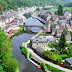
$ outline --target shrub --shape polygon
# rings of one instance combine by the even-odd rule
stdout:
[[[45,70],[46,70],[45,66],[42,62],[40,65],[44,71]]]
[[[4,69],[3,68],[0,64],[0,71]]]
[[[58,69],[51,66],[47,64],[45,64],[49,71],[54,72],[65,72],[63,71]]]
[[[29,57],[31,60],[32,55],[30,52]]]
[[[58,45],[54,42],[47,45],[51,48],[56,48],[57,46]]]
[[[16,34],[16,31],[13,32]]]
[[[48,11],[45,13],[50,13],[48,14],[52,15],[52,13]]]
[[[54,59],[54,55],[52,51],[47,51],[49,50],[45,51],[44,50],[44,54],[43,52],[44,56],[45,56],[50,59]]]
[[[22,31],[24,27],[22,25],[21,28],[17,31]]]
[[[28,52],[26,48],[27,47],[22,47],[21,52],[22,50],[22,52],[26,57],[27,59],[28,57]]]

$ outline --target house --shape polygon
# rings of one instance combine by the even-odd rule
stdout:
[[[65,26],[67,23],[67,21],[65,20],[58,20],[58,24],[59,24],[63,27],[65,28]]]
[[[71,16],[71,12],[70,11],[66,11],[64,14],[65,17],[68,18]]]
[[[51,28],[50,30],[51,26],[51,21],[47,21],[45,25],[45,32],[51,32]]]
[[[40,48],[43,50],[47,50],[48,48],[48,43],[55,42],[56,42],[56,39],[52,36],[40,36],[34,39],[31,39],[30,42],[31,46],[33,49]]]
[[[61,37],[61,33],[63,32],[63,28],[59,28],[61,29],[57,29],[55,33],[55,37]]]
[[[58,19],[58,15],[54,14],[53,13],[52,18],[53,20],[57,21]]]
[[[70,58],[66,58],[63,63],[64,66],[71,67],[72,70],[72,57]]]
[[[19,22],[18,18],[15,18],[12,22],[13,25],[15,25],[19,26]]]
[[[33,49],[40,48],[44,50],[47,49],[48,44],[49,40],[45,38],[34,38],[36,39],[31,39],[30,42],[31,46]]]
[[[65,37],[67,41],[67,43],[71,43],[71,35],[69,31],[67,29],[65,32],[64,30]]]

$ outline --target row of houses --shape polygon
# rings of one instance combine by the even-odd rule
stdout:
[[[30,11],[35,11],[37,7],[35,6],[31,6],[33,7],[25,7],[17,8],[17,11],[27,11],[32,10]]]

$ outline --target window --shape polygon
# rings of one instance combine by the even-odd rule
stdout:
[[[45,48],[45,46],[42,47]]]

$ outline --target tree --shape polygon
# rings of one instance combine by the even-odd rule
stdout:
[[[51,48],[56,48],[57,46],[58,45],[54,42],[47,45]]]
[[[17,60],[10,54],[9,55],[8,53],[4,55],[2,59],[2,65],[4,70],[8,72],[15,72],[17,70],[18,64]]]
[[[48,11],[45,13],[50,13],[48,14],[52,15],[52,13]]]
[[[40,8],[37,8],[36,11],[40,11]]]
[[[54,59],[54,55],[52,51],[47,51],[49,50],[45,51],[44,50],[44,54],[43,52],[44,56],[45,56],[51,59]]]
[[[61,5],[59,5],[58,10],[58,15],[61,16],[63,15],[63,6]]]
[[[65,50],[66,44],[66,40],[64,32],[62,32],[62,34],[58,44],[58,49],[60,52],[61,53],[65,53],[66,55],[66,48]]]
[[[72,56],[72,47],[70,47],[67,53],[71,58]]]

